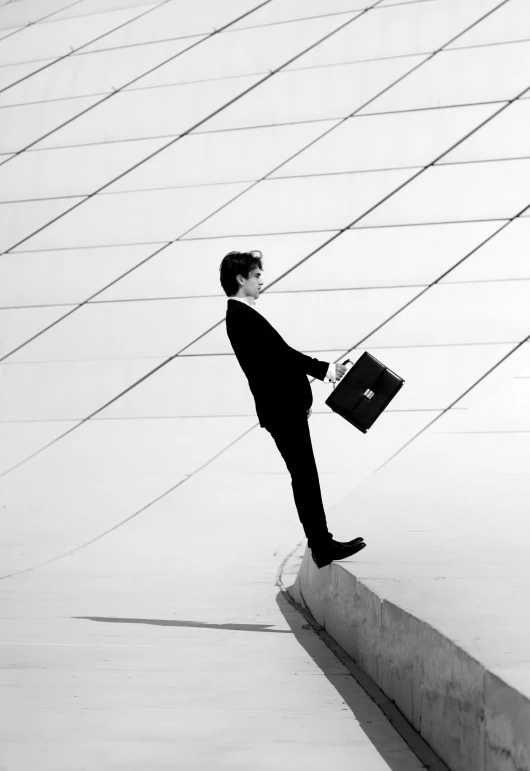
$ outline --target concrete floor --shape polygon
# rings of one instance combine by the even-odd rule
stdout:
[[[1,723],[2,767],[9,771],[33,768],[45,771],[80,771],[84,769],[191,769],[224,768],[281,769],[288,767],[323,768],[410,771],[424,767],[343,665],[289,605],[274,582],[282,557],[300,534],[288,502],[274,506],[271,501],[279,498],[284,479],[243,479],[209,472],[197,475],[151,509],[97,543],[45,567],[1,582],[2,627],[0,676],[3,693]],[[252,499],[252,523],[248,518]]]

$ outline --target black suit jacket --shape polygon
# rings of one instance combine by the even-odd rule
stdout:
[[[255,402],[257,413],[261,427],[267,427],[293,413],[305,414],[313,402],[311,387],[307,375],[323,380],[327,376],[328,363],[310,357],[290,347],[268,321],[259,313],[245,303],[235,300],[228,300],[226,323],[227,333],[236,356],[248,380]]]

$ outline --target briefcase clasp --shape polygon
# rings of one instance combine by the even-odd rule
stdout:
[[[371,398],[375,395],[374,392],[367,388],[363,395],[368,399],[373,399]]]

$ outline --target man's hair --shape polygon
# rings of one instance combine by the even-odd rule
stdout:
[[[263,258],[262,252],[258,250],[253,250],[247,252],[231,251],[223,259],[220,266],[220,278],[221,284],[227,296],[232,296],[236,295],[240,287],[235,276],[241,275],[247,280],[251,271],[256,268],[263,270],[262,258]]]

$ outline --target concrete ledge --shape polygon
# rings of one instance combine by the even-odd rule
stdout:
[[[421,736],[453,771],[528,771],[530,767],[530,700],[498,677],[432,626],[379,596],[337,562],[318,571],[306,549],[295,583],[286,589],[294,599],[309,610],[314,617],[398,708]]]

